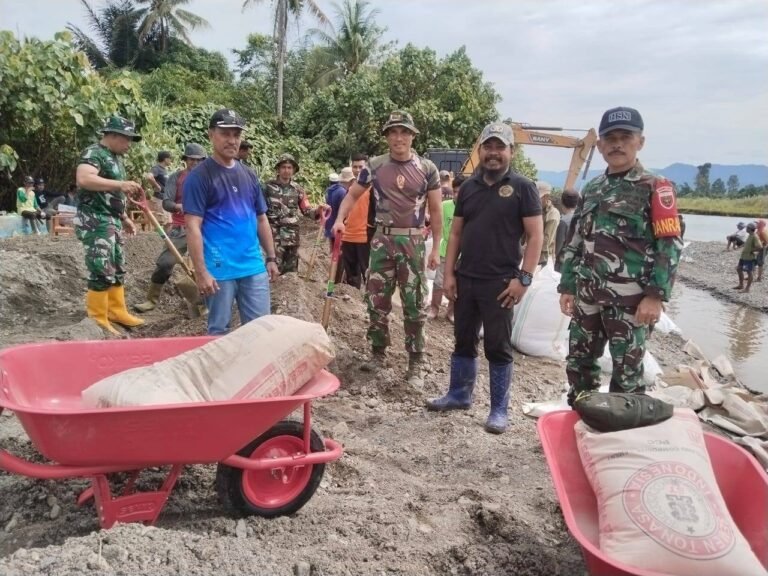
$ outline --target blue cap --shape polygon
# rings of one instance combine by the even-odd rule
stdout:
[[[621,129],[639,133],[643,131],[644,127],[643,119],[640,114],[636,109],[628,107],[618,107],[607,110],[603,115],[599,127],[599,136],[602,136],[614,130]]]

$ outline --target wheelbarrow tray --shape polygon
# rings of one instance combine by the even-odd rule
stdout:
[[[611,559],[599,549],[599,531],[597,502],[582,465],[577,447],[574,426],[579,419],[577,412],[567,410],[548,413],[538,420],[538,432],[567,527],[581,547],[587,569],[592,576],[669,576],[669,574],[633,567]],[[749,453],[729,440],[708,432],[704,432],[705,442],[719,488],[734,521],[764,567],[768,567],[768,476]]]
[[[64,466],[107,466],[112,470],[173,464],[200,464],[224,461],[293,411],[315,398],[330,394],[338,388],[340,382],[331,374],[323,370],[293,395],[288,397],[119,408],[85,408],[81,398],[82,391],[100,379],[127,369],[149,365],[205,344],[211,337],[174,338],[96,341],[56,342],[22,345],[0,351],[0,412],[4,407],[13,411],[37,450],[48,459]]]

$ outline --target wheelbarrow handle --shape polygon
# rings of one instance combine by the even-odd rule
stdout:
[[[55,464],[37,464],[20,458],[0,448],[0,469],[10,473],[38,479],[60,479],[82,477],[89,477],[97,475],[128,471],[137,467],[127,467],[123,465],[101,466],[66,466]],[[4,409],[0,407],[0,415]]]

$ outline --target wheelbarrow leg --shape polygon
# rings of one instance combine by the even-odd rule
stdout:
[[[159,490],[143,492],[133,492],[135,480],[140,472],[134,472],[122,494],[113,498],[107,475],[98,475],[92,478],[92,487],[82,493],[77,502],[84,502],[93,496],[99,517],[101,527],[108,530],[117,522],[127,523],[132,522],[145,522],[149,524],[154,524],[159,516],[182,470],[183,465],[174,465]]]

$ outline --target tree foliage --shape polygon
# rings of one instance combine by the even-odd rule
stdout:
[[[73,180],[74,168],[78,153],[96,138],[105,118],[111,114],[118,113],[132,119],[140,126],[144,123],[147,106],[140,90],[140,85],[133,73],[119,72],[107,78],[93,71],[85,54],[73,49],[69,32],[58,33],[53,41],[42,41],[34,39],[20,42],[9,32],[0,32],[0,148],[0,165],[11,168],[14,152],[18,157],[17,173],[42,176],[60,189]]]

